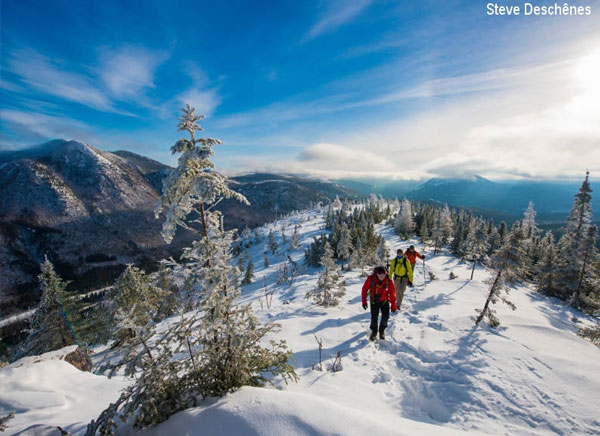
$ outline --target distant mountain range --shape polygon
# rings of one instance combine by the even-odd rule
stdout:
[[[341,180],[340,183],[364,194],[375,193],[389,197],[408,198],[413,200],[471,208],[477,213],[509,221],[521,218],[531,199],[534,203],[534,207],[538,214],[538,219],[550,223],[562,221],[572,208],[575,194],[578,192],[584,177],[583,173],[581,181],[508,181],[496,182],[477,175],[467,178],[433,178],[424,182],[414,181],[394,181],[386,182],[371,180],[367,181]],[[600,201],[594,201],[593,206],[596,218],[600,215]]]
[[[197,235],[180,229],[171,245],[165,244],[160,235],[162,220],[154,218],[153,210],[158,200],[163,179],[172,168],[153,160],[127,151],[106,152],[79,141],[55,140],[36,147],[16,152],[0,152],[0,271],[0,315],[37,304],[38,267],[47,255],[63,278],[73,281],[72,286],[80,290],[97,288],[112,282],[128,262],[150,268],[161,258],[178,255]],[[225,226],[229,228],[261,225],[279,215],[306,208],[318,202],[327,202],[336,196],[359,198],[361,194],[339,184],[287,175],[252,174],[233,178],[230,187],[246,196],[252,204],[247,206],[231,201],[223,201],[218,207],[225,213]]]

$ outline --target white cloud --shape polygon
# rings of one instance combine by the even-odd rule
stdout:
[[[209,116],[213,114],[214,110],[218,107],[221,102],[221,99],[216,89],[210,89],[206,90],[191,88],[177,97],[182,107],[189,103],[192,107],[196,108],[197,113]]]
[[[105,49],[101,51],[100,58],[101,64],[99,68],[99,75],[114,97],[122,99],[140,95],[147,88],[154,88],[154,77],[155,71],[159,65],[165,61],[168,57],[167,53],[160,51],[151,51],[144,48],[125,45],[116,50],[109,50]]]
[[[9,66],[12,72],[19,76],[22,81],[33,89],[42,93],[58,97],[108,112],[121,112],[115,108],[111,100],[96,86],[91,78],[82,74],[71,73],[63,71],[62,65],[30,49],[13,51],[9,59]]]
[[[330,32],[350,21],[362,12],[365,8],[371,4],[373,0],[348,0],[343,2],[337,2],[333,1],[329,3],[328,9],[325,13],[309,30],[306,35],[305,39],[312,39],[324,33]]]

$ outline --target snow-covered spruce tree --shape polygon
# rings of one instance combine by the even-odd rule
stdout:
[[[161,304],[167,295],[165,291],[154,285],[152,277],[130,263],[114,283],[114,289],[115,295],[109,310],[112,319],[113,335],[117,344],[126,344],[135,338],[140,332],[148,330],[151,323],[156,315]]]
[[[340,229],[340,236],[337,247],[338,257],[342,262],[342,271],[344,268],[344,261],[349,259],[351,254],[352,246],[352,238],[348,227],[346,223],[343,223]]]
[[[290,240],[290,249],[293,250],[297,249],[299,246],[299,235],[298,231],[300,227],[296,224],[294,227],[294,231]]]
[[[254,268],[252,258],[250,258],[250,259],[247,266],[244,277],[242,281],[242,284],[250,284],[254,278],[253,270]]]
[[[157,219],[161,213],[166,214],[162,229],[162,236],[168,244],[172,239],[178,226],[197,231],[186,222],[188,215],[193,211],[198,213],[202,236],[209,237],[208,230],[212,228],[219,228],[220,214],[215,212],[209,213],[210,209],[224,198],[233,198],[245,204],[249,204],[248,200],[242,195],[230,189],[227,185],[227,178],[223,175],[214,170],[214,163],[210,160],[214,153],[213,147],[223,142],[212,138],[195,138],[195,133],[204,129],[197,123],[205,116],[196,114],[195,109],[188,104],[182,110],[183,114],[179,118],[178,130],[189,132],[189,139],[181,138],[171,148],[172,154],[181,153],[177,168],[173,170],[163,182],[163,192],[155,209]]]
[[[381,237],[381,240],[376,252],[377,263],[381,264],[382,265],[386,265],[389,259],[389,252],[384,237]]]
[[[413,234],[415,229],[415,225],[414,218],[412,212],[412,207],[410,202],[408,199],[404,199],[401,204],[400,210],[395,220],[394,225],[396,232],[404,238],[406,238]]]
[[[495,304],[499,299],[512,309],[516,309],[514,304],[508,300],[504,292],[508,292],[508,287],[514,283],[518,278],[523,276],[523,268],[521,260],[524,254],[521,244],[522,237],[519,226],[516,231],[511,233],[505,244],[494,254],[490,260],[490,266],[495,270],[495,274],[486,282],[490,285],[490,290],[484,306],[476,320],[476,326],[486,317],[490,326],[495,327],[499,326],[500,322],[490,304]]]
[[[540,260],[535,267],[535,277],[536,287],[538,291],[546,295],[553,296],[558,296],[558,291],[556,285],[559,273],[558,266],[558,252],[554,242],[554,237],[551,231],[548,231],[540,243],[540,249],[542,256]]]
[[[63,300],[67,284],[57,275],[51,262],[46,258],[41,267],[41,273],[38,277],[42,294],[40,303],[32,318],[30,326],[30,332],[17,355],[19,357],[30,355],[38,355],[50,351],[62,348],[76,343],[75,337],[70,328],[68,317],[64,309]]]
[[[586,275],[592,271],[583,267],[584,261],[584,256],[590,235],[590,227],[592,227],[592,210],[591,206],[592,192],[589,181],[589,172],[588,172],[575,198],[573,207],[567,219],[562,236],[558,243],[559,256],[558,265],[560,272],[558,279],[557,287],[560,291],[559,298],[570,301],[573,305],[578,302],[579,297],[575,298],[576,293],[585,294],[590,290],[580,288],[587,285]],[[591,249],[591,259],[586,260],[587,265],[598,256],[597,249]]]
[[[596,244],[598,233],[598,228],[594,225],[589,227],[582,244],[582,252],[581,270],[578,285],[570,302],[572,306],[593,311],[597,311],[600,307],[600,258]]]
[[[473,221],[472,227],[465,242],[465,258],[473,262],[470,280],[473,279],[475,268],[478,261],[482,261],[488,248],[487,241],[487,229],[484,222]]]
[[[180,128],[190,132],[191,140],[179,140],[174,149],[190,156],[180,158],[180,176],[170,176],[157,210],[168,210],[163,235],[170,242],[177,226],[194,229],[184,221],[187,215],[186,211],[198,210],[202,238],[184,251],[183,257],[191,266],[187,281],[197,290],[197,311],[183,316],[179,322],[174,322],[161,338],[143,343],[137,354],[145,357],[137,359],[139,369],[136,374],[136,381],[125,390],[119,400],[104,411],[97,421],[88,427],[87,435],[109,434],[111,423],[118,414],[124,421],[133,418],[135,428],[154,425],[165,420],[176,412],[195,405],[199,398],[222,395],[245,385],[259,386],[268,381],[267,374],[280,375],[286,380],[297,378],[294,369],[288,362],[291,355],[284,341],[272,342],[270,348],[263,347],[260,342],[266,335],[279,330],[276,324],[260,325],[252,312],[250,305],[241,306],[237,301],[241,290],[237,284],[240,271],[231,265],[231,247],[234,231],[223,231],[219,213],[210,210],[221,197],[233,197],[247,204],[246,198],[226,188],[226,178],[215,171],[209,157],[213,155],[212,146],[221,142],[208,138],[194,139],[194,132],[201,129],[196,123],[200,118],[188,104],[181,119]],[[194,194],[186,195],[192,189]]]
[[[268,249],[272,251],[270,252],[274,255],[276,254],[279,247],[276,241],[275,240],[274,235],[272,230],[270,230],[268,237]]]
[[[339,266],[334,263],[333,252],[328,242],[325,245],[321,261],[323,269],[318,278],[317,287],[313,290],[306,293],[306,298],[312,298],[318,305],[327,306],[335,306],[339,304],[339,300],[346,292],[345,288],[346,284],[343,279],[343,275]]]

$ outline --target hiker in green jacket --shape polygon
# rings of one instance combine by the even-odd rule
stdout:
[[[401,305],[408,282],[413,280],[413,274],[410,262],[405,256],[402,249],[398,249],[396,258],[393,259],[390,265],[389,277],[393,279],[396,291],[397,306],[397,310],[400,310]]]

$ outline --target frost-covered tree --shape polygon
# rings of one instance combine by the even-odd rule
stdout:
[[[245,204],[249,204],[248,200],[242,195],[230,189],[227,185],[227,177],[214,170],[214,163],[210,160],[214,153],[213,147],[223,142],[212,138],[195,138],[195,133],[204,129],[197,123],[205,117],[196,113],[195,109],[188,104],[182,110],[183,114],[179,118],[178,130],[189,132],[189,138],[181,138],[171,148],[172,154],[181,153],[177,168],[171,171],[163,182],[163,192],[155,209],[155,214],[157,218],[164,212],[165,218],[161,233],[166,242],[171,242],[178,225],[196,232],[197,230],[189,225],[186,219],[192,212],[196,212],[201,226],[201,234],[205,237],[209,236],[209,228],[220,228],[220,214],[216,212],[210,212],[211,208],[224,198],[233,198]]]
[[[558,243],[559,255],[558,265],[561,271],[557,286],[561,291],[559,298],[570,300],[572,304],[576,304],[580,297],[574,298],[577,293],[582,294],[581,286],[587,287],[586,274],[594,271],[584,268],[584,259],[586,250],[591,259],[586,259],[585,263],[589,265],[589,260],[594,260],[597,256],[597,249],[592,248],[588,250],[590,238],[594,239],[593,232],[589,233],[592,226],[592,210],[591,206],[592,190],[589,181],[589,172],[588,172],[575,198],[573,207],[567,219],[563,234]],[[584,294],[588,293],[588,289],[583,289]]]
[[[487,229],[484,222],[478,223],[477,221],[473,221],[465,243],[465,258],[473,262],[470,280],[472,280],[477,262],[482,261],[483,257],[484,257],[488,247],[487,242]]]
[[[46,258],[41,267],[41,273],[38,277],[42,294],[40,303],[33,316],[30,325],[29,334],[17,355],[19,357],[27,355],[37,355],[77,343],[70,327],[68,316],[64,309],[63,300],[67,284],[57,275],[51,262]]]
[[[506,296],[510,285],[516,282],[523,274],[523,268],[521,259],[524,254],[521,244],[522,235],[519,229],[512,233],[503,246],[492,256],[490,264],[496,273],[486,282],[490,285],[490,290],[484,306],[476,320],[477,325],[486,317],[490,326],[495,327],[499,326],[500,322],[496,315],[494,310],[489,306],[500,300],[506,304],[512,309],[516,309],[515,305]]]
[[[385,266],[389,258],[389,253],[387,245],[385,241],[385,238],[381,237],[380,244],[379,244],[376,252],[377,262]]]
[[[244,277],[242,281],[242,284],[250,284],[254,278],[253,270],[254,268],[252,259],[250,257],[250,259],[247,266]]]
[[[316,289],[306,293],[306,298],[313,298],[317,304],[325,306],[335,306],[339,304],[339,300],[345,293],[345,288],[346,284],[343,279],[343,275],[339,266],[334,263],[333,252],[328,242],[325,245],[321,261],[322,271],[319,275]]]
[[[186,227],[185,219],[191,203],[200,204],[202,238],[184,250],[183,258],[192,265],[188,280],[197,292],[197,304],[199,310],[183,316],[179,322],[174,322],[164,334],[135,348],[134,356],[128,361],[137,363],[136,382],[127,387],[117,402],[108,407],[88,428],[86,435],[109,434],[116,417],[126,421],[132,418],[134,427],[139,428],[160,423],[176,412],[195,405],[199,398],[223,395],[245,385],[259,386],[270,380],[269,375],[281,375],[285,381],[297,378],[294,369],[288,362],[291,355],[284,341],[271,341],[270,348],[263,345],[265,336],[278,330],[277,324],[261,325],[253,314],[250,305],[241,305],[238,301],[241,292],[237,283],[240,271],[231,264],[231,249],[234,231],[224,231],[217,214],[209,211],[220,197],[233,197],[247,203],[243,196],[227,190],[224,176],[206,178],[206,174],[217,174],[208,158],[212,155],[212,146],[216,140],[194,140],[194,132],[201,129],[195,124],[201,118],[188,105],[179,128],[190,131],[191,141],[179,140],[175,147],[179,151],[189,152],[193,162],[195,145],[199,141],[204,149],[197,152],[207,160],[193,163],[192,167],[199,171],[187,173],[186,178],[171,178],[160,202],[161,208],[168,204],[167,222],[165,234],[172,238],[176,224]],[[174,194],[197,188],[203,189],[192,196]]]
[[[399,211],[394,223],[394,227],[397,233],[403,237],[408,237],[414,232],[415,228],[415,224],[410,201],[408,199],[404,199],[401,204],[400,212]]]
[[[552,296],[557,296],[558,292],[557,287],[557,283],[560,272],[558,268],[558,251],[555,245],[553,233],[548,231],[540,243],[540,249],[542,256],[535,268],[536,289],[540,292]]]
[[[162,302],[166,296],[166,292],[154,285],[152,278],[130,263],[114,283],[114,291],[115,295],[110,306],[110,310],[115,338],[118,343],[125,343],[136,337],[140,332],[148,330],[148,326],[155,316]]]
[[[352,238],[348,227],[346,223],[343,223],[340,229],[340,237],[338,241],[337,248],[338,256],[342,261],[342,271],[344,268],[344,260],[348,260],[350,258],[352,251]]]
[[[570,303],[576,307],[590,308],[594,310],[600,309],[600,270],[599,266],[600,260],[596,246],[596,242],[598,237],[598,228],[594,225],[589,227],[582,243],[582,252],[581,269],[577,286]]]
[[[276,254],[279,247],[279,246],[275,240],[274,235],[272,230],[270,230],[268,237],[268,247],[271,251],[274,256]]]
[[[294,250],[298,248],[299,246],[299,232],[298,234],[299,226],[297,225],[294,226],[294,231],[290,240],[290,249]]]

